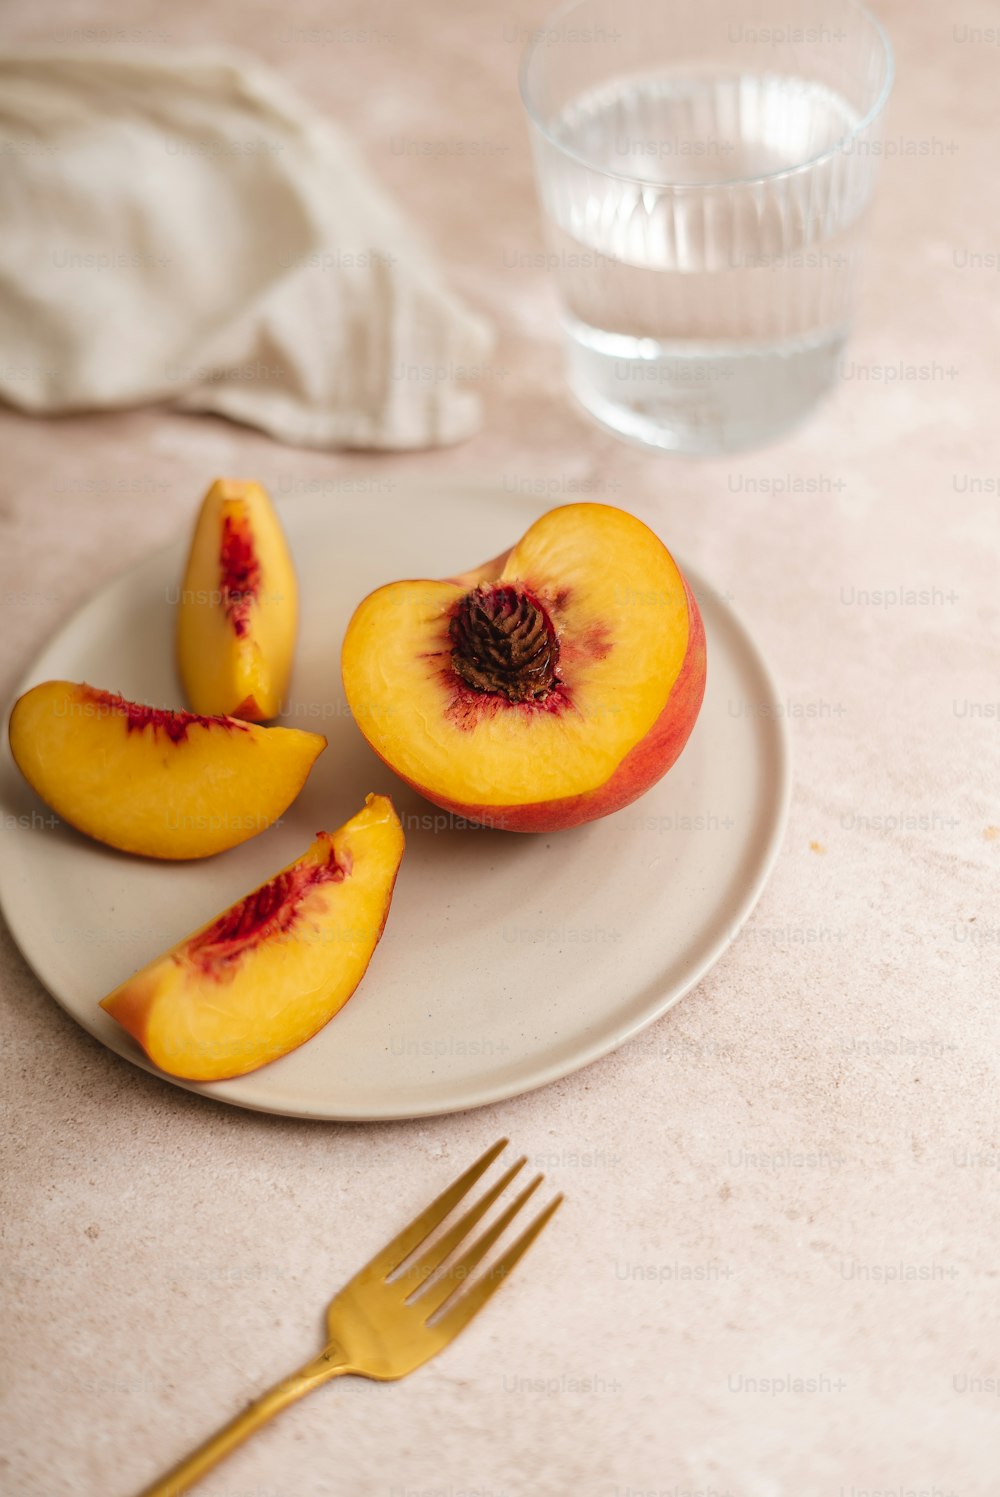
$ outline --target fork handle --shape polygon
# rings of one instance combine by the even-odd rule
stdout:
[[[276,1414],[333,1377],[349,1373],[353,1370],[338,1347],[331,1345],[317,1358],[266,1391],[164,1476],[142,1490],[138,1497],[181,1497],[197,1482]]]

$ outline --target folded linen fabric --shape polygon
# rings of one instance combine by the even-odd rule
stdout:
[[[474,432],[481,410],[472,382],[492,349],[492,330],[454,295],[412,227],[378,186],[349,140],[261,63],[225,50],[170,53],[125,51],[99,57],[65,52],[6,54],[0,65],[0,398],[31,413],[54,413],[170,401],[186,409],[219,413],[299,446],[401,448],[456,442]]]

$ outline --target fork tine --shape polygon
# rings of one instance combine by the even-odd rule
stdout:
[[[404,1270],[399,1280],[393,1280],[394,1285],[405,1287],[406,1298],[412,1297],[430,1276],[468,1235],[472,1228],[486,1213],[494,1202],[499,1198],[526,1163],[526,1158],[522,1156],[500,1179],[416,1260],[412,1267]]]
[[[454,1208],[507,1145],[508,1139],[503,1137],[493,1145],[456,1180],[443,1191],[410,1223],[361,1269],[352,1282],[387,1277],[418,1247]]]
[[[438,1320],[427,1328],[443,1345],[459,1334],[501,1285],[512,1269],[542,1231],[563,1201],[561,1193],[544,1209],[515,1241],[500,1260],[471,1289],[460,1295]]]
[[[466,1252],[444,1271],[440,1279],[414,1302],[426,1320],[432,1315],[467,1282],[472,1271],[515,1218],[530,1197],[542,1182],[543,1176],[539,1173],[519,1194],[503,1212],[469,1247]]]

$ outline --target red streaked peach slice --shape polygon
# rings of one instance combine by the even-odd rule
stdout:
[[[208,489],[197,521],[180,594],[177,621],[178,666],[187,698],[195,712],[210,715],[228,714],[254,721],[268,720],[279,714],[288,687],[296,640],[298,611],[296,575],[281,524],[265,490],[255,482],[220,478]]]
[[[344,1005],[361,982],[385,924],[404,847],[404,835],[390,799],[370,794],[362,811],[335,833],[320,832],[306,854],[134,975],[103,1000],[101,1006],[137,1040],[157,1067],[174,1076],[197,1081],[224,1079],[250,1072],[298,1047],[318,1032]]]
[[[202,858],[240,844],[273,824],[297,796],[326,741],[324,736],[293,729],[259,726],[225,716],[210,717],[143,706],[85,684],[49,680],[27,691],[15,704],[8,729],[13,756],[23,776],[42,799],[67,822],[93,838],[125,851],[163,859]]]
[[[551,511],[532,525],[518,545],[494,561],[448,581],[402,581],[380,588],[361,603],[350,622],[342,652],[343,679],[351,712],[372,747],[399,776],[441,807],[474,821],[510,830],[549,832],[608,814],[634,801],[667,771],[683,749],[701,707],[706,673],[705,636],[695,599],[667,548],[643,522],[619,508],[596,504],[573,504]]]

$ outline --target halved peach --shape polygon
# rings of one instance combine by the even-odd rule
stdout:
[[[143,706],[85,684],[49,680],[31,689],[16,701],[8,726],[13,759],[30,785],[55,812],[81,832],[121,850],[164,859],[201,858],[232,847],[270,827],[296,798],[326,740],[322,735],[291,729],[258,726],[227,716],[210,717]]]
[[[250,1072],[294,1049],[316,1034],[344,1005],[359,985],[383,930],[404,846],[404,835],[390,799],[370,794],[362,811],[335,833],[320,832],[306,854],[135,974],[100,1003],[136,1039],[156,1065],[173,1076],[200,1081],[222,1079]]]
[[[184,690],[194,711],[209,715],[231,715],[258,722],[277,716],[287,691],[296,640],[298,612],[296,575],[282,527],[265,490],[255,482],[222,478],[213,483],[205,497],[195,528],[180,595],[177,622],[178,665]]]
[[[455,580],[398,582],[379,589],[361,602],[348,627],[342,654],[343,683],[353,716],[372,747],[399,776],[436,804],[467,819],[508,830],[549,832],[603,816],[636,800],[672,766],[688,739],[703,699],[706,671],[705,636],[696,600],[666,547],[641,521],[621,509],[597,504],[572,504],[543,515],[510,552]]]

